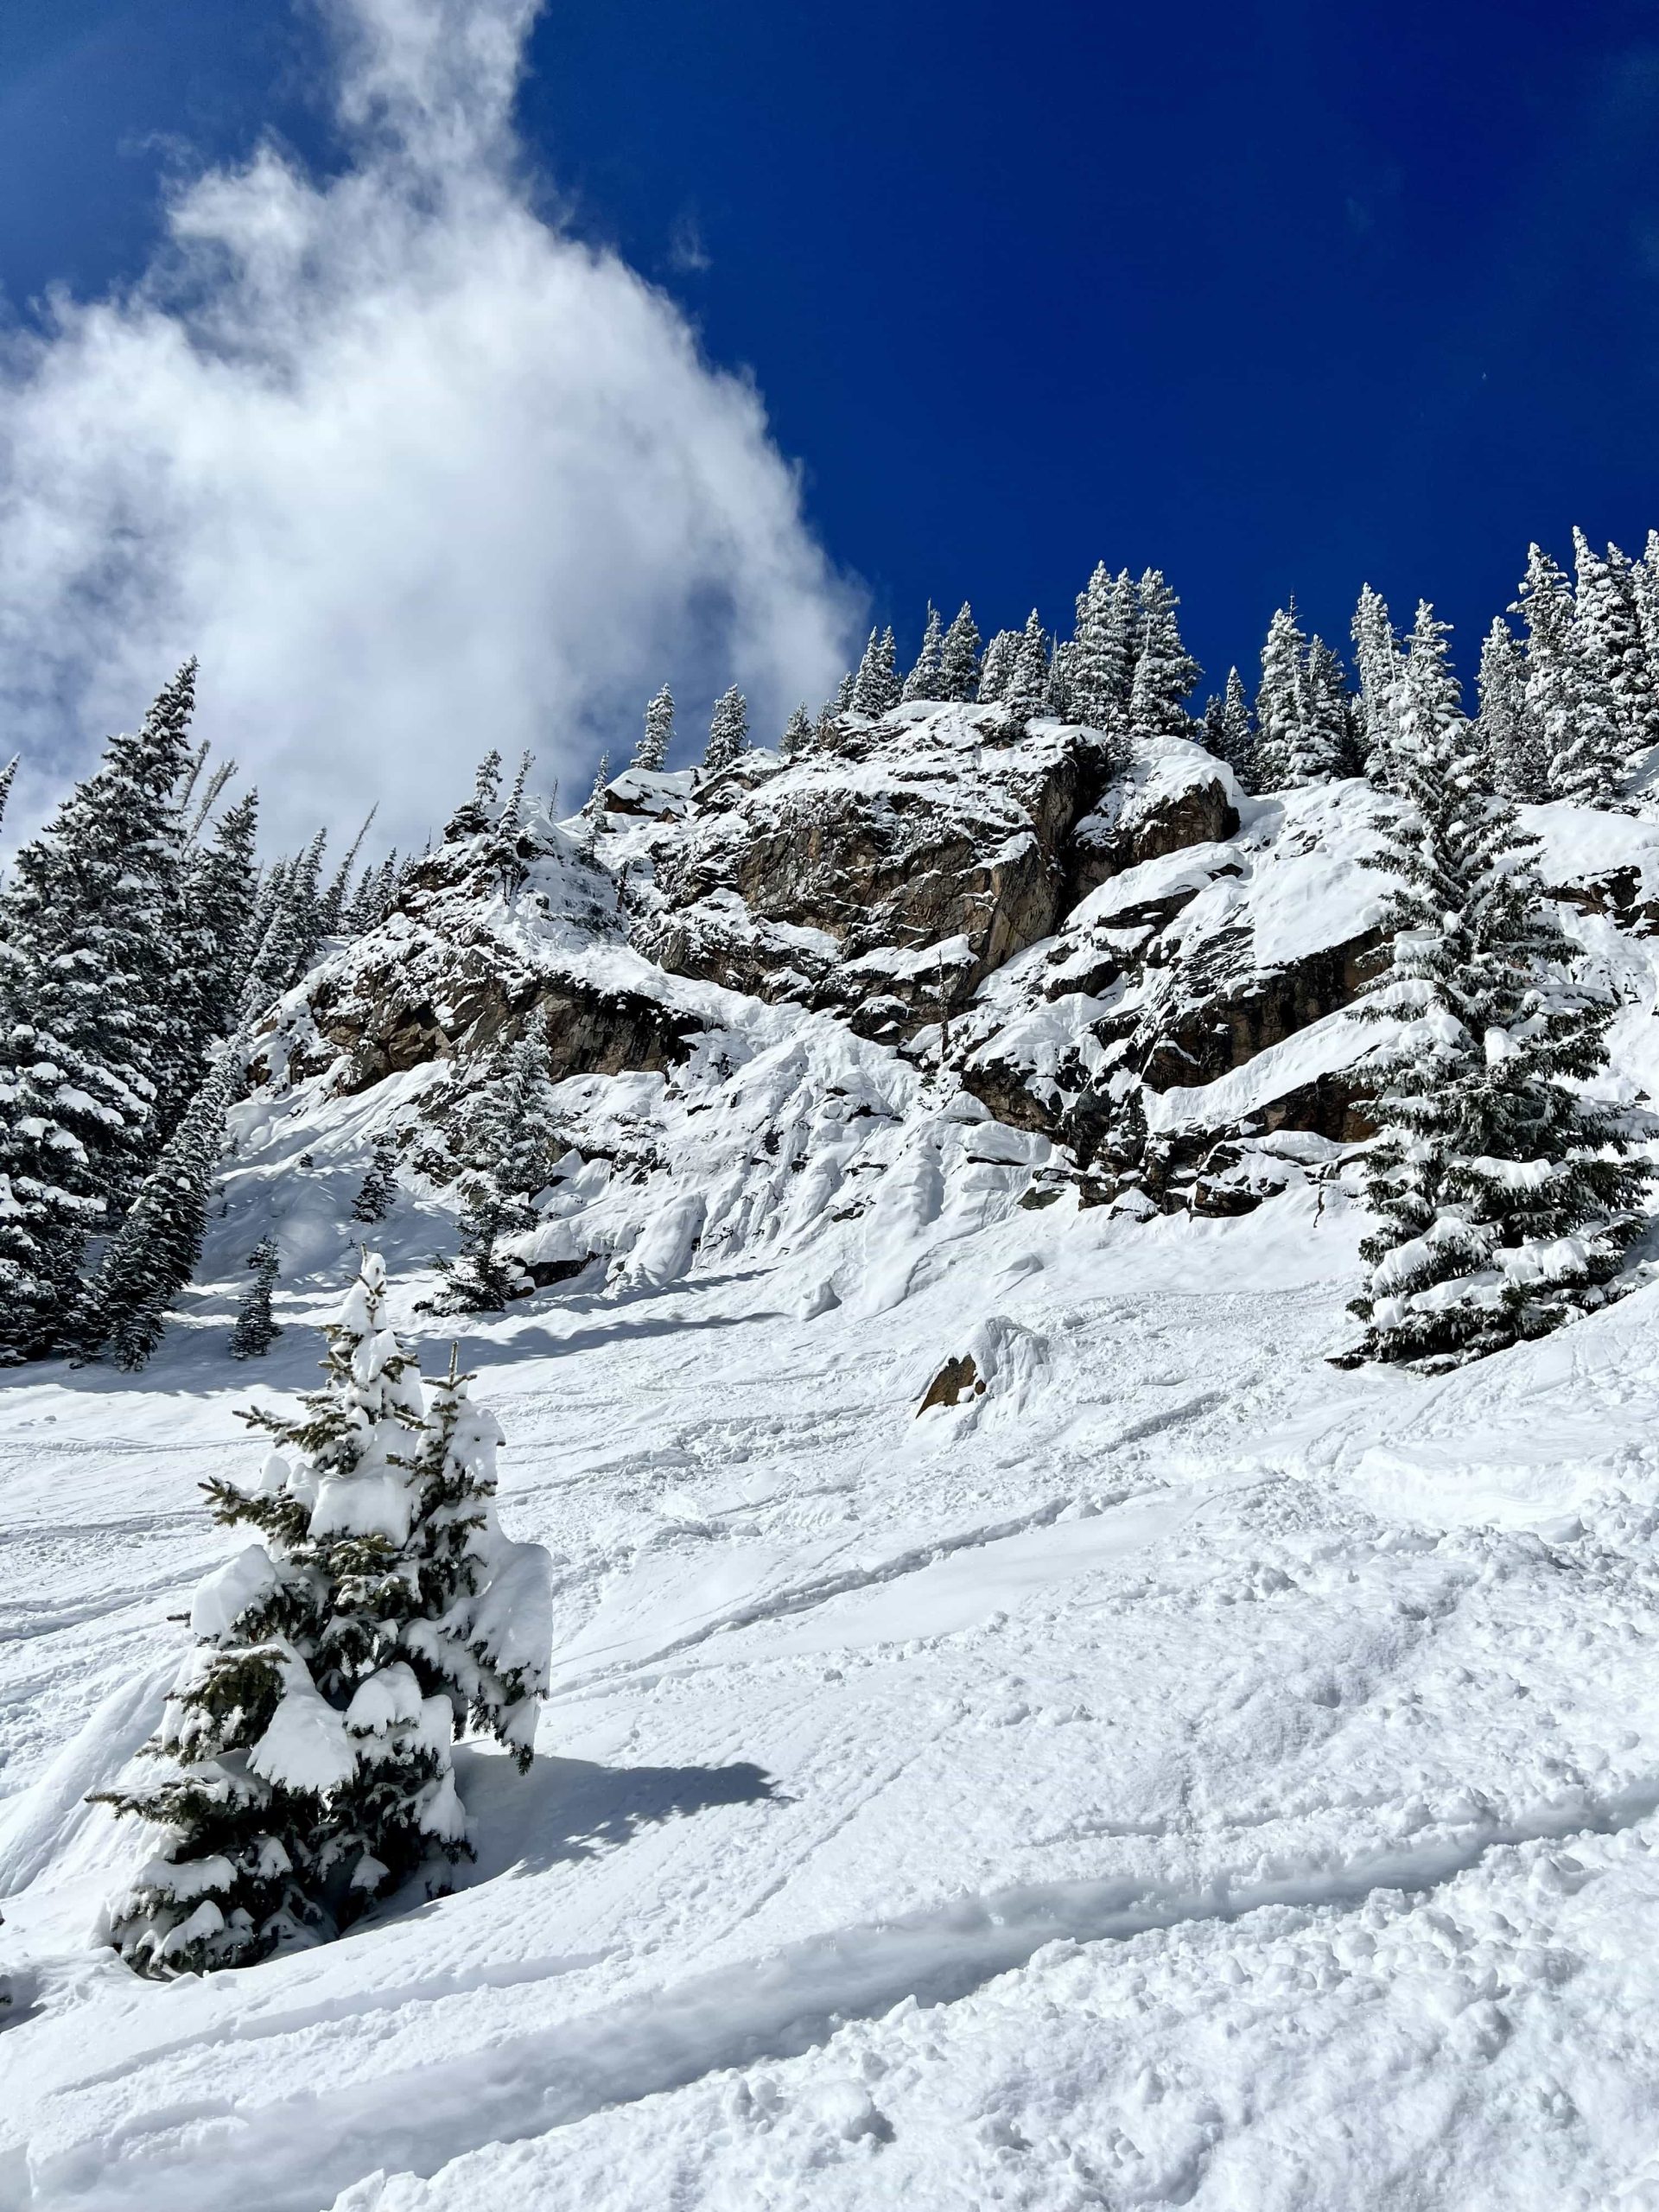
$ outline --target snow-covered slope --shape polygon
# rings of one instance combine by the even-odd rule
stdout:
[[[151,2212],[524,2212],[1192,2205],[1259,2212],[1625,2212],[1659,2205],[1659,1669],[1656,1663],[1659,1289],[1443,1380],[1330,1368],[1363,1226],[1314,1079],[1351,1065],[1353,1033],[1313,980],[1363,956],[1375,880],[1356,866],[1376,802],[1353,785],[1239,805],[1202,762],[1153,748],[1115,816],[1082,815],[1055,848],[1071,903],[1051,933],[988,969],[970,1003],[875,1036],[818,988],[752,995],[654,962],[626,932],[658,925],[677,840],[707,834],[690,793],[645,791],[609,818],[596,868],[544,824],[511,898],[459,840],[386,932],[338,954],[283,1008],[239,1127],[199,1287],[143,1376],[43,1367],[1,1378],[0,1963],[13,1999],[0,2038],[0,2205]],[[118,1778],[156,1719],[193,1583],[226,1551],[194,1487],[209,1472],[251,1479],[262,1452],[235,1413],[304,1388],[354,1247],[348,1205],[380,1130],[399,1135],[404,1197],[381,1232],[404,1325],[431,1337],[432,1256],[451,1244],[455,1104],[474,1056],[538,1014],[563,1042],[560,1167],[524,1254],[546,1287],[460,1341],[504,1427],[502,1522],[555,1552],[555,1679],[530,1774],[481,1748],[461,1755],[479,1856],[448,1898],[400,1900],[331,1947],[169,1986],[140,1983],[95,1941],[99,1905],[142,1847],[86,1796]],[[1281,1036],[1226,1027],[1226,1065],[1157,1087],[1164,1135],[1279,1145],[1266,1204],[1125,1210],[1065,1136],[1071,1103],[1233,1007],[1273,1001]],[[1645,822],[1547,809],[1552,882],[1573,892],[1577,930],[1624,994],[1618,1079],[1650,1086],[1655,973],[1643,916],[1659,837]],[[233,1367],[225,1348],[246,1251],[270,1228],[283,1249],[283,1338],[265,1362]]]

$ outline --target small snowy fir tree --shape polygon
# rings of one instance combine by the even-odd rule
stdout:
[[[1576,631],[1581,654],[1610,703],[1625,757],[1644,748],[1659,736],[1659,709],[1643,640],[1630,561],[1616,545],[1609,545],[1605,556],[1594,552],[1581,529],[1573,529]]]
[[[1181,641],[1175,613],[1180,602],[1159,569],[1147,569],[1137,585],[1139,644],[1128,701],[1128,725],[1139,733],[1166,735],[1191,734],[1191,725],[1183,704],[1203,671]]]
[[[365,1224],[379,1224],[391,1215],[399,1190],[396,1172],[397,1152],[396,1140],[388,1133],[383,1133],[375,1140],[369,1169],[352,1205],[352,1218]]]
[[[1370,780],[1386,789],[1390,784],[1392,711],[1395,691],[1402,673],[1399,646],[1386,601],[1368,582],[1362,588],[1351,629],[1360,692],[1357,710],[1358,745]]]
[[[273,1292],[280,1274],[280,1253],[275,1239],[267,1234],[255,1247],[247,1262],[254,1277],[239,1306],[228,1346],[232,1357],[263,1357],[282,1332],[273,1315]]]
[[[1316,634],[1310,639],[1306,671],[1307,715],[1314,750],[1319,757],[1330,760],[1333,773],[1344,776],[1362,772],[1363,751],[1342,664],[1334,649]]]
[[[1126,728],[1134,660],[1134,628],[1120,588],[1126,578],[1114,579],[1103,563],[1098,563],[1076,602],[1076,627],[1065,652],[1072,715],[1084,724],[1105,733],[1116,732]]]
[[[963,702],[972,701],[978,692],[981,640],[969,604],[965,600],[941,640],[938,696],[944,701]]]
[[[785,764],[798,760],[811,750],[815,741],[814,727],[804,702],[794,709],[786,721],[779,740],[779,754]]]
[[[1262,677],[1255,703],[1258,737],[1255,757],[1257,788],[1273,791],[1313,779],[1306,741],[1306,639],[1298,624],[1294,599],[1288,607],[1274,611],[1262,654]]]
[[[1483,643],[1478,677],[1478,713],[1476,725],[1492,788],[1509,798],[1523,803],[1540,803],[1548,797],[1548,764],[1526,700],[1527,669],[1521,648],[1503,617],[1495,617]]]
[[[1255,734],[1243,680],[1236,667],[1230,667],[1224,695],[1211,698],[1205,707],[1203,741],[1207,750],[1232,768],[1246,789],[1251,788],[1251,761],[1255,746]]]
[[[74,1345],[82,1357],[91,1357],[107,1346],[118,1366],[130,1371],[143,1368],[162,1339],[168,1314],[194,1276],[199,1262],[214,1178],[224,1150],[230,1082],[228,1062],[223,1058],[204,1083],[105,1250],[97,1274],[86,1288],[73,1329]]]
[[[445,1278],[444,1308],[454,1311],[497,1311],[527,1287],[523,1268],[499,1250],[500,1239],[533,1226],[537,1217],[531,1201],[547,1183],[551,1166],[556,1104],[545,1042],[531,1034],[510,1046],[493,1074],[472,1102],[463,1126],[462,1144],[473,1164],[460,1181],[461,1251],[456,1259],[439,1263]]]
[[[871,719],[880,719],[900,702],[900,685],[896,669],[896,643],[891,626],[881,631],[873,629],[854,680],[851,704],[854,712]]]
[[[904,681],[901,696],[903,702],[928,702],[941,698],[943,640],[942,622],[938,611],[929,602],[924,637],[916,661]]]
[[[1021,723],[1043,712],[1049,669],[1049,641],[1036,609],[1032,609],[1019,642],[1001,699],[1013,717]]]
[[[704,774],[711,777],[730,768],[748,748],[747,707],[743,693],[733,685],[715,702],[711,716],[710,731],[702,765]]]
[[[632,761],[634,768],[655,773],[664,770],[673,733],[675,704],[670,687],[665,683],[646,706],[643,732]]]
[[[205,1485],[217,1518],[260,1535],[199,1588],[191,1617],[196,1636],[149,1750],[171,1770],[155,1789],[108,1796],[116,1809],[160,1825],[165,1840],[111,1912],[111,1940],[133,1967],[156,1976],[245,1963],[341,1932],[378,1898],[423,1872],[433,1888],[468,1850],[450,1751],[458,1725],[471,1718],[527,1764],[550,1638],[547,1556],[540,1547],[508,1543],[494,1522],[494,1420],[470,1404],[455,1367],[435,1389],[431,1419],[413,1359],[388,1324],[383,1263],[371,1253],[327,1337],[324,1387],[306,1397],[302,1419],[249,1415],[280,1444],[251,1494],[219,1479]]]
[[[1484,763],[1446,656],[1446,630],[1422,605],[1410,640],[1396,722],[1395,783],[1405,807],[1387,832],[1380,864],[1397,878],[1383,913],[1393,956],[1355,1009],[1357,1017],[1398,1025],[1363,1071],[1377,1137],[1367,1158],[1369,1204],[1378,1224],[1361,1248],[1370,1277],[1351,1309],[1365,1328],[1345,1360],[1395,1360],[1435,1370],[1548,1332],[1578,1310],[1605,1301],[1640,1220],[1637,1205],[1648,1169],[1624,1158],[1631,1139],[1625,1117],[1579,1088],[1603,1070],[1611,1003],[1573,980],[1573,949],[1541,896],[1533,840],[1522,834],[1509,801],[1484,794]]]
[[[1022,632],[1006,630],[995,632],[986,647],[981,664],[977,696],[983,704],[1003,700],[1021,644]]]
[[[1525,704],[1545,760],[1549,796],[1592,805],[1606,805],[1613,799],[1625,753],[1605,675],[1584,652],[1572,591],[1558,565],[1535,543],[1529,548],[1528,566],[1513,610],[1522,616],[1528,629]]]

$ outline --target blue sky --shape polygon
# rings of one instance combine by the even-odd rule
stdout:
[[[876,613],[913,639],[925,601],[972,597],[983,625],[1018,621],[1033,600],[1058,620],[1093,561],[1164,567],[1181,595],[1191,641],[1213,675],[1255,652],[1272,607],[1294,589],[1313,625],[1343,640],[1357,585],[1369,577],[1404,616],[1424,593],[1458,624],[1459,663],[1471,672],[1481,626],[1510,595],[1532,536],[1565,554],[1573,522],[1637,550],[1659,502],[1659,7],[1649,0],[1312,5],[1312,0],[1198,0],[1184,8],[846,0],[833,10],[739,0],[554,3],[535,29],[518,118],[541,205],[675,295],[715,362],[753,370],[781,449],[804,466],[808,519],[835,563],[863,581]],[[317,26],[275,0],[14,0],[0,19],[0,281],[15,315],[54,281],[92,293],[141,268],[156,240],[156,176],[170,162],[237,158],[264,127],[324,166],[340,158],[320,97]]]

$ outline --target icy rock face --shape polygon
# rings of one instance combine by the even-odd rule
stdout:
[[[913,706],[875,724],[851,716],[826,746],[768,775],[730,774],[710,785],[687,826],[665,830],[649,849],[655,887],[633,929],[634,944],[666,968],[771,999],[789,999],[845,1014],[863,1035],[895,1039],[969,1002],[979,984],[1012,956],[1050,934],[1065,909],[1075,882],[1074,829],[1103,794],[1112,768],[1106,741],[1084,729],[1039,720],[1022,731],[997,708]]]

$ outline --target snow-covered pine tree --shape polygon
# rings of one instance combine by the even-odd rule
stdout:
[[[1624,751],[1606,681],[1582,653],[1572,591],[1558,565],[1535,543],[1529,548],[1527,570],[1511,611],[1521,614],[1527,625],[1525,705],[1545,760],[1549,796],[1592,804],[1611,804],[1623,764]]]
[[[1043,697],[1043,714],[1063,722],[1076,720],[1067,653],[1057,642],[1050,649]]]
[[[710,731],[702,765],[704,774],[711,777],[729,768],[748,748],[747,707],[743,693],[733,685],[716,701],[712,712]]]
[[[779,740],[779,756],[786,764],[798,760],[812,749],[815,741],[814,727],[805,705],[803,702],[793,709],[786,721]]]
[[[605,825],[607,791],[610,779],[608,751],[601,754],[589,793],[581,810],[584,848],[591,856],[596,849],[598,838]]]
[[[1316,754],[1329,760],[1332,775],[1344,776],[1362,773],[1363,762],[1357,723],[1342,663],[1335,651],[1316,634],[1310,639],[1306,662],[1306,683],[1309,730]]]
[[[49,1351],[78,1298],[84,1240],[109,1206],[124,1205],[168,1133],[157,1123],[157,1094],[174,1097],[194,1050],[191,1006],[180,967],[183,828],[175,797],[193,759],[187,741],[196,668],[188,662],[153,704],[137,734],[111,739],[98,770],[73,791],[44,830],[18,851],[0,906],[0,1359],[16,1360]]]
[[[667,755],[673,734],[675,704],[670,686],[665,683],[646,706],[642,734],[634,752],[632,767],[651,772],[661,772],[665,767]]]
[[[238,1306],[229,1344],[232,1357],[263,1357],[283,1331],[274,1319],[272,1305],[275,1285],[280,1275],[280,1253],[275,1239],[268,1234],[256,1245],[247,1262],[254,1278]]]
[[[280,1948],[336,1935],[378,1898],[426,1869],[437,1876],[467,1852],[464,1813],[454,1789],[451,1750],[457,1721],[469,1715],[528,1763],[536,1700],[544,1689],[550,1619],[546,1553],[503,1538],[493,1515],[494,1420],[470,1404],[459,1374],[437,1385],[431,1422],[414,1361],[387,1323],[384,1265],[371,1253],[327,1337],[324,1388],[306,1396],[302,1419],[251,1414],[292,1457],[273,1452],[258,1491],[247,1494],[221,1480],[204,1485],[220,1522],[253,1527],[263,1539],[230,1560],[199,1590],[191,1618],[197,1636],[150,1748],[171,1770],[156,1789],[109,1797],[118,1810],[160,1823],[168,1838],[111,1913],[111,1942],[137,1969],[157,1976],[254,1961]]]
[[[143,1367],[162,1338],[168,1313],[194,1277],[200,1257],[213,1182],[224,1151],[232,1058],[227,1051],[207,1076],[131,1203],[68,1325],[76,1351],[89,1358],[107,1347],[119,1367],[130,1372]]]
[[[1190,735],[1192,725],[1183,705],[1203,671],[1181,641],[1175,613],[1180,603],[1160,569],[1147,569],[1136,586],[1139,645],[1128,700],[1128,725],[1138,733],[1163,735]]]
[[[1359,690],[1357,711],[1358,744],[1369,779],[1384,789],[1390,786],[1391,739],[1394,691],[1402,673],[1399,646],[1386,601],[1368,583],[1362,587],[1351,628]]]
[[[1255,756],[1255,777],[1257,789],[1267,791],[1294,788],[1334,775],[1338,762],[1313,720],[1307,676],[1307,645],[1298,623],[1294,599],[1288,608],[1275,611],[1262,652],[1261,683],[1256,698],[1257,741]]]
[[[938,612],[929,601],[924,638],[917,658],[904,682],[900,696],[904,702],[931,701],[939,698],[943,649],[942,621]]]
[[[1478,712],[1475,728],[1493,789],[1513,801],[1539,803],[1548,797],[1548,762],[1538,740],[1538,732],[1526,703],[1527,667],[1521,648],[1502,615],[1494,619],[1483,643],[1478,677]]]
[[[1521,832],[1511,803],[1483,791],[1485,764],[1446,654],[1446,627],[1421,605],[1399,695],[1395,775],[1403,810],[1387,830],[1379,863],[1396,877],[1383,914],[1393,957],[1353,1010],[1357,1017],[1399,1025],[1363,1071],[1378,1135],[1368,1157],[1368,1201],[1378,1224],[1362,1247],[1370,1281],[1351,1309],[1366,1325],[1347,1359],[1400,1360],[1437,1370],[1547,1332],[1580,1309],[1605,1301],[1640,1219],[1637,1201],[1649,1170],[1628,1160],[1628,1122],[1579,1089],[1604,1068],[1611,1002],[1573,980],[1574,951],[1545,901],[1535,866],[1536,841]]]
[[[321,936],[329,938],[341,934],[348,893],[358,856],[378,812],[378,802],[372,807],[320,899],[318,915]]]
[[[1610,700],[1626,758],[1659,739],[1659,706],[1642,630],[1630,563],[1617,545],[1609,544],[1605,556],[1595,553],[1580,529],[1573,529],[1576,583],[1575,624],[1580,652]]]
[[[533,1033],[511,1045],[471,1102],[461,1132],[462,1149],[470,1164],[460,1182],[461,1250],[458,1258],[440,1263],[445,1280],[442,1308],[452,1311],[497,1311],[525,1287],[523,1268],[498,1250],[502,1237],[531,1227],[537,1218],[531,1201],[549,1180],[556,1106],[545,1041]]]
[[[1121,617],[1120,580],[1115,581],[1103,563],[1097,563],[1084,590],[1077,595],[1075,632],[1065,651],[1072,713],[1080,722],[1104,733],[1116,733],[1126,727],[1133,657]]]
[[[385,1131],[375,1139],[369,1168],[353,1200],[351,1211],[353,1219],[365,1224],[378,1224],[389,1217],[400,1190],[397,1176],[397,1147],[394,1136]]]
[[[251,791],[222,817],[210,842],[194,843],[188,857],[182,888],[183,922],[181,945],[182,981],[192,987],[193,1065],[200,1085],[216,1044],[230,1036],[239,1018],[253,948],[251,939],[257,890],[257,837],[258,799]]]
[[[1659,530],[1649,531],[1643,556],[1631,564],[1629,576],[1649,673],[1649,683],[1656,698],[1659,700]]]
[[[941,645],[938,695],[941,700],[957,702],[971,702],[978,693],[981,639],[969,601],[964,601],[944,633]]]
[[[873,628],[854,680],[850,709],[861,715],[878,720],[899,702],[900,687],[896,667],[896,643],[891,626],[883,630]]]
[[[0,772],[0,821],[3,820],[4,813],[21,761],[21,754],[14,754]]]
[[[977,696],[981,702],[1000,702],[1005,697],[1022,641],[1022,632],[1003,629],[993,636],[984,652],[980,671]]]
[[[1035,607],[1027,617],[1001,697],[1013,719],[1020,723],[1043,713],[1049,670],[1049,639]]]
[[[1237,668],[1230,667],[1224,693],[1209,700],[1205,713],[1203,741],[1207,750],[1230,766],[1246,790],[1252,789],[1252,760],[1255,741],[1247,696]]]

